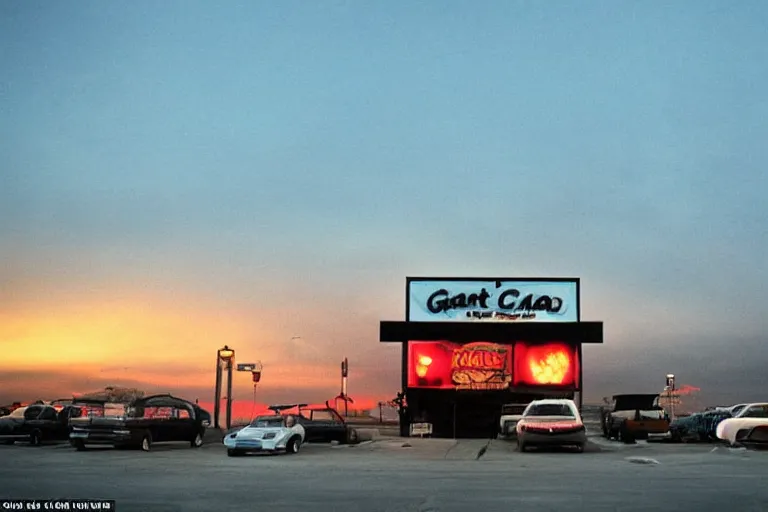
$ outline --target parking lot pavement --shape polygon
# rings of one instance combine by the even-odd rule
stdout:
[[[351,447],[306,444],[298,455],[228,457],[221,443],[192,449],[184,445],[156,445],[151,453],[106,449],[78,452],[66,446],[0,446],[0,498],[91,498],[116,499],[118,512],[149,511],[168,512],[254,509],[282,512],[309,508],[320,511],[421,512],[462,511],[470,507],[493,512],[535,508],[537,512],[552,510],[626,511],[711,509],[738,505],[738,511],[763,510],[768,498],[768,488],[762,485],[768,464],[768,453],[729,449],[703,445],[628,445],[634,448],[597,449],[581,454],[564,451],[518,453],[505,441],[460,440],[452,445],[450,440],[408,440],[409,447],[372,443]],[[471,451],[484,443],[488,448],[478,461]]]

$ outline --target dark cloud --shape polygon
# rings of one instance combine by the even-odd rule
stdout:
[[[588,347],[585,351],[585,395],[591,400],[599,400],[602,396],[625,392],[660,392],[665,384],[665,374],[670,373],[676,374],[678,385],[690,385],[702,388],[698,394],[703,402],[711,405],[768,400],[764,391],[768,388],[768,376],[764,362],[768,357],[768,346],[765,339],[752,337],[744,338],[734,336],[727,339],[702,338],[699,345],[694,343],[682,348],[672,346],[647,348],[639,342],[633,346],[613,346],[609,345]]]

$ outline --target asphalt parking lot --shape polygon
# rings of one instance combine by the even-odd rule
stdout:
[[[183,444],[154,446],[152,452],[100,449],[78,452],[66,445],[35,447],[21,445],[0,447],[0,498],[89,498],[116,499],[118,511],[196,511],[257,509],[277,512],[301,510],[413,512],[466,511],[469,505],[487,511],[534,510],[597,510],[626,511],[715,509],[723,506],[742,511],[763,511],[768,500],[768,488],[763,484],[768,470],[768,453],[701,445],[620,444],[595,437],[584,454],[561,451],[520,453],[506,440],[383,439],[354,446],[305,445],[298,455],[261,455],[230,458],[218,442],[194,450]],[[478,451],[486,445],[485,453],[478,460]]]

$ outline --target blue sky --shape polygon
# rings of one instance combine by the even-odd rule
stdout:
[[[354,355],[371,366],[382,357],[396,366],[397,354],[377,344],[377,320],[402,317],[405,275],[581,276],[584,318],[606,322],[606,345],[588,349],[588,383],[607,394],[627,375],[648,387],[672,370],[706,391],[748,395],[731,376],[736,368],[759,388],[763,365],[741,359],[744,351],[764,362],[767,228],[768,82],[768,6],[763,2],[435,2],[96,2],[18,1],[0,5],[0,194],[1,308],[11,316],[24,305],[45,310],[87,298],[142,293],[205,298],[224,314],[236,309],[268,323],[267,309],[318,308],[318,320],[301,335]],[[348,309],[358,320],[341,327],[332,312]],[[280,316],[281,336],[297,328]]]

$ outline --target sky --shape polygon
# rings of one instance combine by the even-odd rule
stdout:
[[[403,320],[405,276],[580,276],[583,320],[604,321],[605,344],[585,347],[584,382],[587,400],[619,392],[658,391],[670,371],[713,404],[762,399],[768,385],[765,301],[768,288],[768,172],[768,58],[767,3],[759,1],[597,2],[351,2],[206,2],[201,0],[49,2],[32,0],[0,3],[0,401],[65,396],[109,385],[129,385],[211,401],[216,348],[234,346],[239,362],[262,361],[265,371],[258,393],[263,401],[321,400],[338,394],[340,359],[350,360],[349,394],[364,402],[392,398],[399,387],[399,347],[378,342],[379,320]],[[248,402],[253,392],[248,375],[237,374],[233,398]]]

